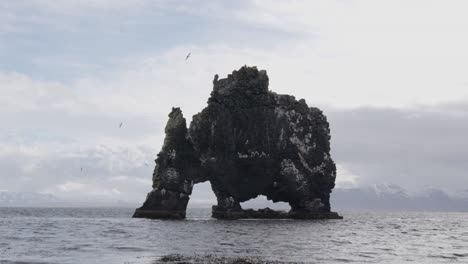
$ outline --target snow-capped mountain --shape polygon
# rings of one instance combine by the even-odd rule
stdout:
[[[332,206],[338,210],[351,210],[355,209],[372,210],[394,210],[417,211],[468,211],[468,196],[450,196],[443,191],[438,189],[429,189],[418,195],[409,195],[405,189],[400,186],[393,184],[390,185],[381,184],[360,188],[341,189],[337,187],[332,193],[331,198]]]
[[[6,192],[2,191],[4,192],[0,192],[0,206],[52,206],[57,204],[62,201],[53,195],[49,194],[45,194],[30,192]]]

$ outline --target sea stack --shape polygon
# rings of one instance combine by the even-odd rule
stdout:
[[[335,185],[336,167],[330,155],[330,131],[327,119],[320,109],[307,106],[305,99],[297,100],[292,95],[280,95],[268,90],[269,79],[266,72],[255,67],[244,66],[220,80],[216,74],[213,82],[213,88],[207,107],[193,117],[188,129],[180,108],[172,108],[165,130],[166,135],[162,149],[157,157],[153,177],[153,190],[148,194],[143,206],[135,211],[134,217],[155,218],[185,218],[186,210],[194,184],[209,181],[213,191],[217,198],[217,205],[213,205],[212,216],[219,219],[260,218],[341,219],[337,213],[331,212],[330,195]],[[267,208],[256,211],[242,209],[240,203],[259,196],[263,195],[274,202],[282,201],[290,204],[291,208],[290,212],[278,212]]]

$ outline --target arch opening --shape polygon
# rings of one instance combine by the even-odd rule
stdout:
[[[189,209],[210,208],[217,203],[217,200],[215,195],[211,188],[211,185],[209,181],[205,181],[207,182],[198,183],[193,186],[192,194],[190,195],[190,199],[187,208]]]
[[[245,202],[241,203],[241,204],[242,209],[263,209],[268,207],[269,208],[275,210],[280,210],[289,211],[291,208],[289,204],[290,203],[282,202],[274,202],[270,200],[268,200],[266,196],[262,195],[260,195],[255,198],[253,198]]]

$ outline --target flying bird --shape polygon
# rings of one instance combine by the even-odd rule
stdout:
[[[189,52],[186,56],[185,60],[188,60],[191,55],[191,52]]]
[[[122,121],[119,125],[119,129],[120,128],[123,126],[123,122]]]
[[[83,168],[81,166],[80,170],[81,174],[83,172]]]

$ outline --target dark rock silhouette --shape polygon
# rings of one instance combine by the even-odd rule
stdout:
[[[260,71],[255,67],[245,66],[220,80],[216,74],[213,82],[214,86],[206,108],[194,116],[188,130],[180,108],[173,108],[165,129],[166,136],[163,147],[156,160],[156,165],[153,176],[153,187],[142,207],[136,210],[134,217],[161,218],[184,218],[187,205],[194,184],[209,181],[217,199],[217,205],[213,206],[212,216],[221,219],[246,218],[341,218],[339,215],[330,211],[330,194],[335,185],[336,167],[330,156],[330,134],[329,125],[325,116],[319,108],[309,108],[303,99],[298,101],[291,95],[279,95],[268,90],[269,80],[265,70]],[[241,209],[240,203],[256,197],[262,195],[275,202],[282,201],[290,203],[291,209],[289,213],[263,209],[258,211]]]

